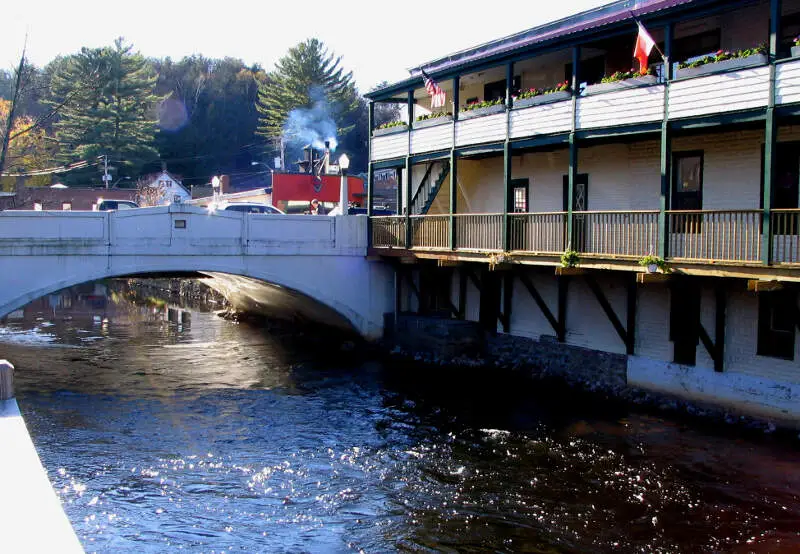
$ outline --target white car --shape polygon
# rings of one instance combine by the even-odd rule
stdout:
[[[248,202],[223,202],[216,204],[211,204],[209,207],[209,211],[235,211],[245,213],[258,213],[276,215],[285,215],[285,213],[272,205],[264,203]]]

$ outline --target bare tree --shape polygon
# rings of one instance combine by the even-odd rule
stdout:
[[[159,182],[150,183],[146,178],[138,178],[136,185],[136,202],[142,207],[155,206],[159,205],[163,201],[166,190],[165,186]]]

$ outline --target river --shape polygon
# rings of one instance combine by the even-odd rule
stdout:
[[[156,299],[134,299],[131,294],[93,285],[44,298],[12,316],[0,329],[0,356],[16,364],[19,403],[43,463],[87,552],[542,552],[800,552],[800,453],[795,442],[661,417],[599,402],[555,386],[536,385],[499,370],[446,370],[372,361],[309,332],[273,332],[223,319],[206,309],[180,310]]]

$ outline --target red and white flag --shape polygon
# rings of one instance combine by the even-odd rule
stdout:
[[[640,70],[643,74],[648,70],[648,62],[649,56],[656,43],[655,41],[643,25],[642,23],[637,21],[638,29],[638,33],[634,53],[634,58],[638,60],[640,65]]]
[[[440,108],[445,105],[446,97],[445,91],[431,78],[422,69],[422,75],[424,79],[424,83],[426,90],[431,97],[431,108]]]

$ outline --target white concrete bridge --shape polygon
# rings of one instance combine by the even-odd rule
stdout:
[[[26,211],[0,211],[0,317],[44,295],[66,287],[105,278],[136,275],[200,272],[208,277],[208,284],[224,293],[236,305],[270,311],[277,316],[298,317],[352,329],[369,339],[380,337],[384,313],[392,310],[393,289],[392,272],[381,264],[367,261],[367,217],[283,216],[229,212],[210,213],[202,208],[179,205],[112,212]]]

